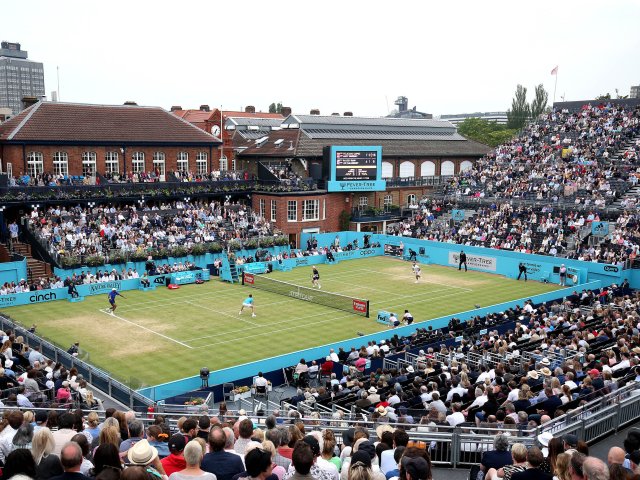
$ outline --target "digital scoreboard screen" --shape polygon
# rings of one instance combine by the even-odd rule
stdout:
[[[377,151],[336,151],[335,165],[337,181],[366,180],[376,180],[378,171],[377,162]]]
[[[324,169],[324,175],[327,180],[327,188],[328,192],[377,191],[385,191],[387,182],[381,179],[382,165],[382,147],[378,146],[329,146],[324,149],[323,165]]]

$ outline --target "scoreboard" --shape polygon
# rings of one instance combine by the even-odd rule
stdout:
[[[332,192],[341,191],[345,192],[354,191],[384,191],[387,183],[381,179],[382,161],[382,148],[378,146],[330,146],[324,148],[324,168],[327,181],[328,191]]]

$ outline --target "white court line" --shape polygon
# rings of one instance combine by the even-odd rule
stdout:
[[[311,323],[305,324],[298,324],[293,326],[275,330],[267,332],[258,333],[251,335],[243,335],[242,339],[249,338],[259,337],[267,335],[271,335],[290,330],[295,329],[331,322],[344,318],[348,318],[352,315],[343,315],[339,317],[333,317],[327,320],[315,321]],[[238,341],[237,338],[230,339],[190,348],[198,349],[210,347]]]
[[[299,317],[291,318],[287,320],[277,322],[273,322],[264,325],[260,325],[260,327],[270,327],[275,325],[286,324],[295,321],[295,322],[320,316],[324,316],[327,315],[327,312],[321,312],[321,313]],[[184,340],[186,342],[191,342],[208,338],[212,338],[224,336],[227,334],[225,333],[221,334],[217,333],[215,334],[202,336]],[[432,297],[426,298],[419,302],[412,302],[415,303],[420,303],[423,301],[433,300],[436,298],[440,298],[444,296],[440,295],[439,297]],[[245,331],[254,329],[250,327],[248,327]],[[450,295],[459,294],[459,292],[455,292]],[[352,318],[350,313],[349,316],[343,318]],[[263,334],[269,334],[272,332],[266,332]],[[415,297],[415,295],[408,295],[411,297]],[[442,291],[446,291],[449,289],[441,290]],[[434,292],[428,292],[431,293],[436,293]],[[193,347],[196,348],[201,348],[199,347]],[[275,330],[276,333],[278,330]],[[342,316],[338,318],[342,318]]]
[[[132,312],[144,310],[154,308],[167,306],[174,305],[181,305],[185,303],[191,303],[196,306],[200,306],[201,305],[194,304],[188,299],[192,297],[185,297],[185,299],[180,301],[174,301],[165,303],[158,305],[152,305],[144,307],[136,308],[129,308],[125,306],[121,307],[126,309],[127,313]],[[283,303],[290,303],[286,301],[281,301],[279,302],[273,302],[266,304],[260,304],[260,307],[282,304]],[[212,298],[213,301],[217,298]]]
[[[474,290],[449,284],[427,280],[420,280],[419,284],[420,283],[428,283],[446,286],[450,288],[454,288],[470,292]],[[405,277],[404,275],[395,274],[383,272],[381,272],[374,270],[366,269],[367,272],[380,274],[395,277],[401,278],[405,278],[405,279],[409,277],[413,278],[414,276],[410,274]]]
[[[183,303],[185,303],[207,310],[214,312],[217,314],[226,316],[235,320],[243,321],[244,322],[257,327],[263,326],[262,325],[246,320],[239,315],[236,316],[229,314],[201,305],[196,304],[190,301],[187,301]]]
[[[99,309],[100,312],[112,317],[120,319],[120,320],[135,326],[142,329],[159,336],[176,343],[190,349],[194,348],[184,343],[165,335],[160,333],[141,325],[126,319],[114,314],[109,313],[105,310]]]

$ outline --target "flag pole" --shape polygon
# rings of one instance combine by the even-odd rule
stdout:
[[[557,80],[558,74],[556,69],[555,78],[554,92],[553,99],[553,103],[555,104],[556,93],[557,87]]]

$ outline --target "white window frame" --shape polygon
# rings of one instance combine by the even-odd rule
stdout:
[[[407,198],[407,206],[414,205],[418,204],[417,203],[417,198],[415,194],[408,194],[406,198]]]
[[[327,199],[323,198],[322,209],[322,219],[325,220],[326,220],[326,200]]]
[[[364,195],[361,195],[359,198],[358,205],[359,207],[363,208],[368,206],[368,197]]]
[[[154,173],[157,167],[160,175],[163,176],[166,174],[166,156],[164,152],[153,152],[153,167]]]
[[[388,194],[386,195],[385,195],[383,200],[383,204],[385,207],[389,206],[393,204],[393,196],[389,194]]]
[[[227,171],[228,169],[228,157],[225,155],[221,155],[219,162],[219,168],[221,172]]]
[[[34,177],[40,174],[44,173],[44,158],[42,152],[29,152],[27,156],[27,173],[29,176]]]
[[[105,154],[105,173],[111,173],[109,174],[119,173],[119,154],[114,151],[106,151]]]
[[[277,200],[274,200],[272,199],[270,204],[271,206],[270,214],[272,223],[273,222],[276,222],[277,218]]]
[[[236,170],[237,165],[235,156],[234,156],[231,161],[231,167],[233,171],[237,171]]]
[[[200,175],[204,175],[208,174],[208,154],[205,152],[198,152],[196,155],[196,174]]]
[[[59,176],[61,175],[65,177],[69,176],[68,165],[68,155],[66,152],[62,152],[58,151],[59,152],[54,152],[53,157],[53,169],[54,175]]]
[[[297,222],[297,201],[295,200],[288,200],[287,203],[287,221],[290,222]]]
[[[302,221],[319,221],[319,199],[307,199],[303,200],[302,207],[302,214],[303,216]]]
[[[264,198],[260,198],[259,201],[259,216],[263,218],[265,218],[266,212],[266,201]]]
[[[188,152],[182,151],[183,152],[178,152],[177,159],[177,171],[183,173],[188,173],[189,171],[189,156]]]
[[[135,151],[132,155],[132,173],[141,173],[145,172],[145,156],[144,152]]]
[[[84,177],[95,177],[97,173],[97,156],[96,152],[87,151],[82,153],[82,173]]]

